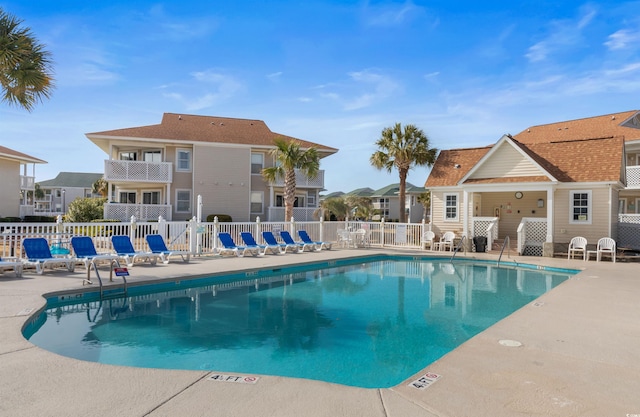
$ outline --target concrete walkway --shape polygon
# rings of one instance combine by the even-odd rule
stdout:
[[[408,385],[427,370],[390,389],[362,389],[300,379],[264,376],[255,385],[208,381],[209,372],[128,368],[74,360],[45,351],[26,341],[20,332],[27,321],[45,305],[42,294],[82,288],[83,268],[72,274],[61,271],[47,272],[42,277],[28,271],[20,280],[7,271],[0,278],[0,416],[79,416],[275,416],[279,417],[326,416],[406,417],[411,416],[492,416],[640,416],[640,264],[525,257],[512,257],[511,261],[585,270],[579,274],[470,340],[428,367],[428,371],[440,374],[441,378],[422,391]],[[352,249],[246,259],[195,258],[189,264],[175,263],[154,266],[136,266],[131,269],[131,283],[190,276],[201,276],[216,272],[384,253],[376,249],[358,250]],[[501,345],[500,340],[515,340],[523,344],[519,348]]]

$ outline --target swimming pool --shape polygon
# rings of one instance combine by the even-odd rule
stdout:
[[[128,297],[99,301],[95,294],[76,294],[49,299],[45,310],[25,328],[25,336],[33,343],[53,352],[78,359],[118,365],[174,369],[186,369],[299,377],[367,388],[382,388],[397,385],[478,333],[565,280],[576,271],[503,267],[481,262],[473,263],[406,257],[371,257],[363,259],[335,261],[318,265],[289,267],[276,270],[254,271],[194,280],[175,281],[129,288]]]

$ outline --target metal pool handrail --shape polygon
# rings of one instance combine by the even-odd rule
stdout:
[[[509,243],[509,246],[507,246],[508,250],[508,255],[510,258],[510,237],[508,236],[507,235],[503,243],[500,253],[497,263],[497,266],[499,266],[502,255],[506,245]]]
[[[466,246],[463,245],[463,243],[467,240],[466,235],[462,235],[462,236],[456,247],[450,260],[452,262],[456,254],[460,249],[460,247],[463,247],[464,249],[465,255],[466,253]]]

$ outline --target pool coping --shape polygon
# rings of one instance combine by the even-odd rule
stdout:
[[[94,415],[148,416],[193,415],[223,415],[326,416],[346,415],[387,416],[481,416],[548,415],[577,416],[626,415],[640,412],[639,392],[640,354],[637,349],[640,331],[638,264],[511,256],[504,260],[534,265],[583,270],[572,278],[473,338],[398,386],[386,389],[366,389],[292,378],[261,376],[256,384],[208,381],[209,372],[129,368],[78,361],[46,352],[22,338],[21,330],[30,317],[46,305],[42,294],[81,289],[84,272],[46,272],[42,277],[28,271],[22,279],[13,278],[11,271],[0,276],[0,375],[0,415],[18,416],[49,415],[83,416]],[[205,276],[210,270],[224,271],[320,261],[376,254],[423,255],[431,252],[371,249],[352,249],[256,258],[194,258],[188,265],[178,262],[165,265],[132,267],[131,281],[141,282],[190,276]],[[422,390],[408,385],[428,372],[442,376]],[[468,254],[469,259],[496,260],[492,254]],[[509,347],[499,344],[502,339],[520,341],[521,347]]]

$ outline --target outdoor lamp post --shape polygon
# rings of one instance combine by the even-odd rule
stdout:
[[[62,213],[66,213],[65,202],[65,198],[66,190],[64,189],[61,190],[62,198],[62,207],[61,209]]]

